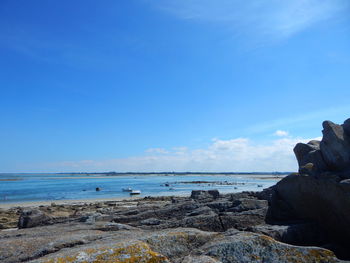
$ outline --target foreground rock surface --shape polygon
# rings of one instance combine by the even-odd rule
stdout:
[[[277,239],[282,241],[286,234],[277,235],[272,231],[267,231],[270,227],[265,224],[265,219],[268,203],[264,198],[270,195],[266,193],[255,193],[251,192],[222,195],[215,191],[194,193],[191,198],[181,197],[170,197],[146,198],[137,200],[117,202],[103,202],[91,204],[55,205],[40,207],[38,211],[18,208],[17,214],[20,222],[29,217],[33,224],[22,224],[22,229],[4,230],[0,232],[0,262],[8,263],[27,262],[117,262],[129,263],[146,262],[151,263],[164,262],[185,263],[195,262],[202,263],[219,262],[223,263],[232,262],[340,262],[331,251],[321,248],[292,246],[277,241],[266,235],[273,236]],[[44,220],[34,220],[44,215]]]
[[[66,223],[41,227],[24,229],[16,231],[11,231],[1,235],[0,258],[1,262],[59,263],[64,262],[105,262],[128,263],[134,262],[160,263],[177,262],[181,263],[192,262],[243,262],[340,262],[331,251],[319,248],[291,246],[277,241],[265,235],[234,230],[223,232],[208,232],[190,228],[178,228],[152,231],[135,228],[128,230],[104,231],[98,230],[95,225],[80,223]]]

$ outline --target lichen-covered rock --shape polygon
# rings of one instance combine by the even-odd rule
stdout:
[[[206,255],[216,259],[223,263],[259,263],[263,262],[296,263],[333,263],[340,262],[331,251],[325,249],[313,247],[301,247],[289,245],[276,241],[268,236],[245,232],[236,232],[235,234],[215,239],[201,248],[201,249]]]
[[[146,243],[138,241],[134,241],[136,242],[119,243],[109,247],[102,247],[98,248],[82,249],[79,253],[62,257],[56,257],[42,261],[42,263],[94,263],[137,263],[169,263],[169,260],[164,256],[156,252],[152,251]]]
[[[162,254],[171,259],[184,257],[189,254],[192,250],[201,246],[208,242],[219,234],[212,232],[206,232],[194,229],[186,229],[178,228],[180,229],[165,230],[161,233],[157,233],[143,239],[153,250],[158,252]]]

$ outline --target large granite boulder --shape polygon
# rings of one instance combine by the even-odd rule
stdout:
[[[344,133],[344,129],[342,125],[337,125],[330,121],[324,121],[323,124],[323,138],[320,144],[320,148],[324,159],[329,169],[333,171],[338,171],[345,170],[350,168],[350,137]]]
[[[315,176],[294,174],[288,176],[275,185],[275,193],[270,205],[267,216],[267,221],[271,223],[282,222],[290,222],[300,220],[308,220],[315,221],[325,230],[327,234],[333,241],[347,246],[350,235],[350,208],[350,184],[344,183],[339,183],[331,179],[313,177]]]
[[[329,121],[323,122],[323,137],[321,141],[313,140],[306,144],[304,143],[299,143],[295,146],[294,151],[296,157],[299,165],[299,172],[314,175],[329,171],[341,173],[340,172],[349,171],[350,167],[350,119],[347,119],[342,126]]]
[[[321,142],[313,141],[306,144],[297,144],[294,151],[299,164],[299,174],[291,174],[283,179],[273,187],[271,198],[269,200],[269,208],[266,217],[267,222],[273,224],[291,224],[305,221],[317,223],[326,234],[328,240],[337,245],[350,249],[349,241],[350,233],[350,193],[350,149],[350,138],[349,134],[350,118],[342,125],[338,125],[328,121],[323,122],[323,137]]]

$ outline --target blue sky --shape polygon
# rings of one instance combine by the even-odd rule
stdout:
[[[2,0],[0,6],[0,172],[94,171],[296,171],[296,163],[291,149],[295,143],[321,136],[321,122],[326,119],[341,123],[350,116],[350,3],[346,0],[251,0],[138,0],[102,1],[78,0],[74,1]]]

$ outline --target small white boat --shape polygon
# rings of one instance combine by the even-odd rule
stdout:
[[[141,191],[139,190],[132,190],[130,193],[130,195],[137,195],[141,194]]]
[[[122,188],[122,191],[125,192],[132,192],[133,191],[131,187],[127,187],[129,188]]]

